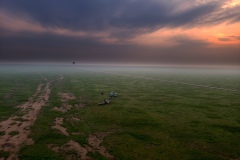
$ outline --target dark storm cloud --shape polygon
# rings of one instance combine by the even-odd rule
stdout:
[[[108,60],[118,60],[126,50],[130,51],[130,46],[126,45],[122,46],[118,45],[102,43],[100,41],[89,38],[84,37],[67,37],[59,36],[52,34],[43,34],[25,33],[24,37],[20,36],[12,37],[6,37],[0,41],[2,47],[0,49],[1,53],[0,54],[0,60],[34,60],[43,61],[48,60],[52,61],[71,60],[87,61],[94,60],[92,61],[101,60],[99,61]]]
[[[145,31],[157,29],[161,27],[176,27],[202,25],[209,25],[212,23],[228,20],[237,21],[239,20],[238,8],[230,12],[227,10],[220,10],[220,7],[223,1],[205,3],[193,6],[189,9],[185,9],[176,13],[173,12],[177,10],[183,1],[174,1],[170,2],[163,0],[159,1],[147,0],[102,0],[93,1],[81,0],[73,0],[69,1],[65,0],[25,0],[21,1],[17,0],[1,0],[1,8],[16,13],[23,13],[31,17],[37,21],[43,26],[50,27],[56,27],[87,31],[94,31],[105,30],[111,28],[124,28],[128,34],[139,31],[140,29],[141,33],[145,28]],[[207,16],[211,16],[203,20]],[[211,13],[215,13],[212,16]]]
[[[239,47],[223,47],[220,49],[212,48],[208,48],[208,43],[187,37],[173,37],[178,43],[178,45],[171,47],[152,47],[135,45],[131,44],[132,45],[122,44],[123,45],[101,43],[101,42],[86,38],[72,37],[64,37],[51,34],[32,34],[26,33],[26,37],[16,37],[6,38],[0,42],[4,46],[1,50],[0,59],[4,61],[10,60],[34,61],[61,61],[94,62],[113,62],[146,63],[194,63],[192,64],[203,63],[222,63],[237,64],[240,60]],[[223,53],[228,52],[228,55]]]

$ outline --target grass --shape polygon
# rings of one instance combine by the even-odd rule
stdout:
[[[1,69],[0,74],[1,75],[0,82],[0,107],[0,121],[7,119],[10,115],[14,114],[18,109],[15,107],[27,101],[30,96],[33,95],[37,88],[37,86],[41,81],[40,76],[39,74],[29,73],[24,73],[16,71],[12,71],[8,72],[6,70],[2,71]]]
[[[65,66],[64,68],[59,68],[55,70],[45,71],[40,71],[39,76],[32,73],[32,77],[24,78],[27,74],[21,76],[17,74],[9,75],[5,72],[4,86],[1,92],[3,96],[13,84],[7,84],[16,76],[16,83],[21,79],[23,84],[33,80],[29,87],[24,91],[20,92],[18,97],[13,95],[3,103],[7,104],[10,100],[10,106],[3,105],[2,110],[7,110],[0,114],[0,119],[4,119],[15,112],[14,105],[22,103],[19,99],[23,94],[27,98],[36,90],[38,83],[42,81],[40,76],[43,76],[50,80],[57,79],[61,73],[65,79],[51,83],[51,93],[47,105],[42,108],[35,123],[31,128],[32,132],[30,136],[34,140],[35,144],[31,146],[26,146],[20,150],[20,159],[35,159],[48,158],[53,159],[64,158],[65,154],[58,155],[48,148],[48,144],[55,144],[59,147],[72,139],[82,145],[86,145],[88,135],[95,133],[112,131],[112,133],[105,137],[103,143],[109,153],[115,156],[116,159],[236,159],[240,157],[240,151],[239,147],[240,139],[240,100],[240,96],[239,92],[226,91],[167,82],[162,80],[176,81],[239,90],[240,86],[239,82],[240,78],[240,73],[236,70],[227,70],[211,69],[207,70],[199,69],[152,68],[130,67],[113,67],[109,68],[105,67],[101,68],[79,66],[69,67]],[[72,105],[81,103],[86,106],[80,109],[74,108],[65,113],[52,110],[56,106],[60,107],[62,105],[61,98],[58,94],[59,92],[72,94],[77,98],[74,100],[69,100],[67,104]],[[63,125],[67,130],[70,135],[68,136],[63,135],[51,128],[54,122],[56,117],[63,117],[64,121]],[[108,96],[111,91],[118,92],[118,97],[110,99],[111,104],[103,106],[98,106],[98,103]],[[89,152],[87,155],[95,159],[105,159],[98,153]],[[109,72],[114,73],[148,77],[153,79],[148,79],[112,74]],[[80,120],[76,121],[71,120],[72,115]],[[82,133],[79,135],[74,135],[70,133]],[[103,91],[104,95],[99,94]]]
[[[6,132],[5,131],[1,131],[0,133],[0,137],[1,136],[5,135]]]
[[[20,134],[19,133],[19,131],[12,131],[9,133],[8,134],[12,136]]]
[[[1,157],[5,158],[9,157],[10,154],[9,153],[4,151],[0,151],[0,153]]]

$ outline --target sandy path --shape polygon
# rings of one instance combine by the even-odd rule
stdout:
[[[38,112],[40,111],[41,107],[45,105],[49,97],[50,93],[50,86],[51,82],[47,82],[44,88],[42,90],[42,86],[45,84],[40,84],[37,89],[33,96],[29,98],[27,102],[16,107],[20,108],[18,112],[17,112],[12,116],[8,119],[0,123],[0,132],[5,132],[5,134],[4,135],[0,137],[0,151],[10,152],[10,156],[6,159],[10,160],[13,159],[18,159],[18,155],[17,155],[21,147],[25,146],[26,145],[30,145],[34,143],[32,139],[28,137],[31,133],[30,128],[34,123],[37,117]],[[0,157],[1,160],[4,157]]]

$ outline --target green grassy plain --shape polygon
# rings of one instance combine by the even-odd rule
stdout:
[[[145,67],[97,67],[72,65],[74,66],[39,66],[35,67],[23,66],[17,67],[1,66],[0,73],[1,77],[0,82],[0,119],[1,121],[6,119],[17,111],[16,106],[28,100],[35,91],[39,83],[43,81],[43,76],[49,80],[55,80],[60,74],[65,77],[59,81],[53,82],[51,86],[51,93],[47,105],[42,108],[35,123],[31,128],[31,136],[35,143],[30,146],[26,146],[22,148],[19,154],[20,159],[66,159],[66,154],[57,154],[47,147],[49,143],[60,146],[72,139],[82,145],[87,144],[87,138],[89,134],[101,132],[113,132],[105,137],[102,145],[106,147],[108,152],[116,157],[116,159],[144,159],[212,159],[240,159],[240,92],[232,91],[175,83],[169,81],[189,83],[229,89],[234,90],[240,90],[240,74],[237,69],[189,68]],[[64,113],[52,110],[54,107],[62,105],[61,99],[58,93],[70,93],[78,97],[74,100],[69,100],[68,105],[83,104],[86,106],[80,109],[73,108]],[[69,133],[81,132],[81,135],[70,134],[66,136],[51,128],[56,117],[63,117],[64,121],[63,125]],[[108,96],[111,91],[118,92],[118,97],[111,99],[110,105],[99,106],[98,103]],[[106,159],[98,153],[89,153],[89,156],[95,159]],[[73,116],[80,119],[80,121],[74,121],[69,117]],[[104,95],[99,94],[103,91]],[[151,78],[146,79],[141,77]]]

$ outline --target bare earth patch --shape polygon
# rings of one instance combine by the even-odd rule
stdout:
[[[58,93],[58,94],[61,98],[62,106],[60,107],[54,107],[53,110],[58,111],[65,113],[66,112],[74,106],[68,104],[68,100],[73,100],[77,98],[72,94],[70,93]]]
[[[63,118],[56,118],[55,121],[55,125],[51,127],[54,129],[57,129],[58,130],[63,134],[67,136],[69,136],[68,132],[65,130],[67,129],[61,126],[63,123]]]
[[[72,94],[70,93],[58,93],[58,94],[61,98],[62,105],[59,107],[54,107],[53,110],[58,111],[64,113],[65,113],[70,109],[74,107],[78,109],[80,109],[84,107],[86,105],[79,103],[81,104],[76,104],[73,106],[68,104],[69,99],[70,100],[73,100],[77,98]],[[81,100],[81,97],[80,98]]]
[[[87,155],[88,152],[93,152],[93,153],[97,152],[108,159],[114,159],[114,156],[110,155],[107,151],[105,147],[100,144],[102,143],[104,138],[112,132],[104,132],[100,133],[96,133],[91,135],[87,138],[89,145],[86,145],[82,146],[76,142],[72,140],[71,140],[62,146],[58,146],[51,143],[48,147],[52,149],[53,151],[57,153],[61,153],[66,159],[82,159],[87,160],[92,158],[88,156]],[[68,101],[76,99],[76,98],[73,94],[69,93],[58,93],[58,94],[61,98],[62,106],[60,107],[54,107],[53,110],[58,111],[65,113],[66,112],[70,109],[74,107],[73,106],[68,104]],[[66,128],[62,127],[63,122],[63,118],[56,118],[55,121],[55,126],[51,127],[58,130],[64,135],[69,136],[68,132],[66,132]],[[77,118],[73,115],[72,115],[66,120],[73,125],[79,121],[81,121],[81,119]],[[85,106],[83,104],[73,105],[78,109],[80,109]],[[72,135],[80,135],[84,133],[79,132],[77,133],[70,133]],[[72,152],[69,155],[68,152]]]
[[[92,149],[87,146],[84,147],[80,145],[76,142],[72,140],[69,141],[65,144],[60,147],[57,146],[53,144],[50,144],[48,147],[52,149],[53,151],[57,153],[61,153],[65,158],[69,160],[74,159],[88,160],[92,160],[92,158],[88,156],[87,155],[88,151],[92,151],[90,150]],[[69,156],[68,152],[74,153],[76,154],[70,154]]]
[[[74,159],[91,160],[92,158],[88,156],[87,155],[88,152],[93,152],[93,153],[97,152],[108,159],[113,160],[111,159],[115,159],[113,155],[109,154],[104,146],[101,145],[101,144],[106,136],[112,133],[113,132],[102,132],[100,133],[96,133],[88,136],[87,140],[89,144],[90,145],[85,145],[83,146],[76,142],[72,140],[69,141],[65,144],[61,146],[60,147],[54,144],[49,144],[48,147],[57,153],[61,153],[66,159]],[[67,153],[71,152],[70,153],[70,154]]]
[[[63,113],[67,112],[68,110],[72,108],[72,106],[70,105],[65,105],[67,106],[64,105],[60,107],[54,107],[53,110],[62,112]]]
[[[72,100],[77,98],[72,94],[70,93],[59,93],[59,94],[61,98],[61,102],[66,103],[69,101],[67,100]]]
[[[109,159],[114,159],[114,156],[113,156],[109,154],[104,146],[101,146],[101,142],[102,143],[104,138],[111,133],[113,132],[100,132],[102,133],[97,133],[90,135],[89,134],[88,140],[87,138],[89,144],[91,145],[93,150],[96,151],[97,151],[103,156]]]

